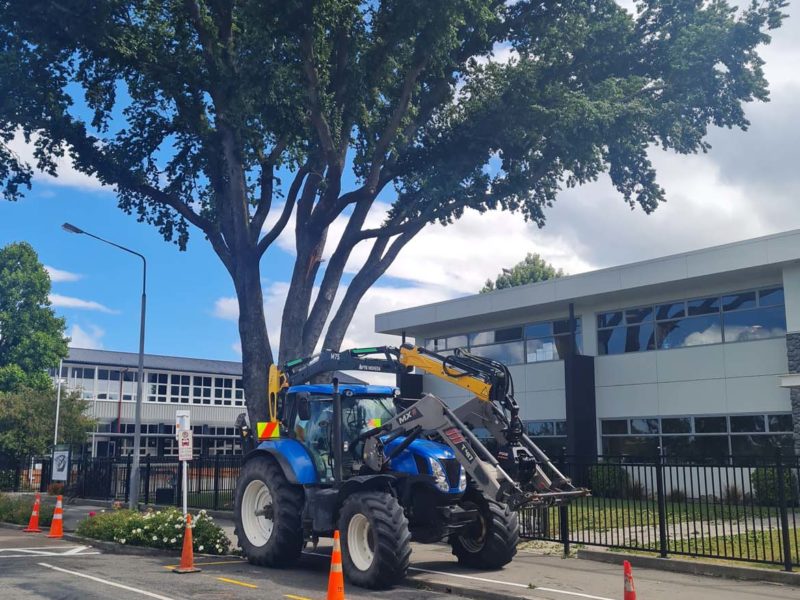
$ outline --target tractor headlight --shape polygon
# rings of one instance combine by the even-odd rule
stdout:
[[[465,470],[463,467],[460,467],[459,486],[459,491],[462,492],[466,490],[467,484],[467,478]]]
[[[429,462],[431,467],[431,471],[437,488],[441,491],[445,492],[449,491],[449,484],[444,469],[439,460],[433,458],[429,458]]]

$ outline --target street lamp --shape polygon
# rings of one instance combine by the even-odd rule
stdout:
[[[135,409],[135,423],[133,456],[131,466],[129,504],[130,509],[137,509],[139,497],[141,430],[141,412],[143,392],[143,372],[146,304],[146,277],[147,265],[145,257],[141,254],[125,247],[85,231],[69,223],[65,223],[61,226],[65,231],[76,234],[83,234],[141,258],[143,266],[139,346],[138,363],[137,390]]]

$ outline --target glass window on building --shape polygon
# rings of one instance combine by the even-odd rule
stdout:
[[[600,425],[603,453],[611,457],[626,457],[651,458],[657,455],[659,447],[668,461],[678,462],[683,461],[695,462],[724,461],[731,457],[735,460],[753,457],[774,457],[778,450],[788,456],[793,455],[792,428],[791,414],[774,414],[680,416],[620,419],[602,419]]]
[[[169,376],[167,373],[161,373],[151,372],[146,374],[148,385],[147,390],[147,400],[150,402],[156,402],[167,403],[168,382]]]
[[[191,377],[188,375],[172,374],[170,377],[170,402],[188,404],[191,398],[190,391],[190,381]]]
[[[195,375],[193,378],[193,403],[207,405],[211,404],[212,394],[212,377]]]
[[[525,421],[526,431],[527,433],[538,447],[544,451],[547,455],[554,459],[564,454],[566,449],[566,421],[560,420],[553,421],[549,420],[537,421]]]
[[[598,339],[598,355],[607,355],[654,350],[663,350],[711,344],[737,342],[782,337],[786,332],[783,290],[780,286],[758,290],[752,290],[732,293],[721,296],[705,297],[600,313],[597,317]]]

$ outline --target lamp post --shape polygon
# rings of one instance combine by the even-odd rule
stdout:
[[[141,412],[143,392],[143,372],[146,302],[146,279],[147,265],[145,257],[141,254],[125,247],[85,231],[69,223],[63,223],[62,228],[67,232],[86,235],[100,241],[141,258],[143,266],[139,346],[138,362],[137,391],[135,409],[135,423],[133,455],[131,465],[129,504],[130,509],[137,509],[139,497],[141,430]]]

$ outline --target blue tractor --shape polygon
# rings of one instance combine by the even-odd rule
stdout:
[[[398,349],[386,347],[336,352],[329,351],[273,369],[270,376],[270,423],[259,423],[254,433],[241,415],[238,424],[247,452],[235,491],[236,534],[244,555],[253,564],[277,567],[295,563],[305,545],[340,530],[344,574],[353,584],[374,589],[389,588],[405,576],[411,556],[411,540],[426,543],[448,541],[460,563],[473,567],[500,568],[513,558],[520,535],[516,509],[524,505],[555,504],[587,492],[574,487],[520,429],[505,366],[462,352],[447,358],[407,344]],[[442,377],[476,393],[476,399],[453,412],[433,394],[410,400],[401,398],[396,387],[333,383],[308,384],[323,374],[351,370],[403,373],[414,367]],[[472,432],[478,427],[498,441],[496,455],[491,453]]]

